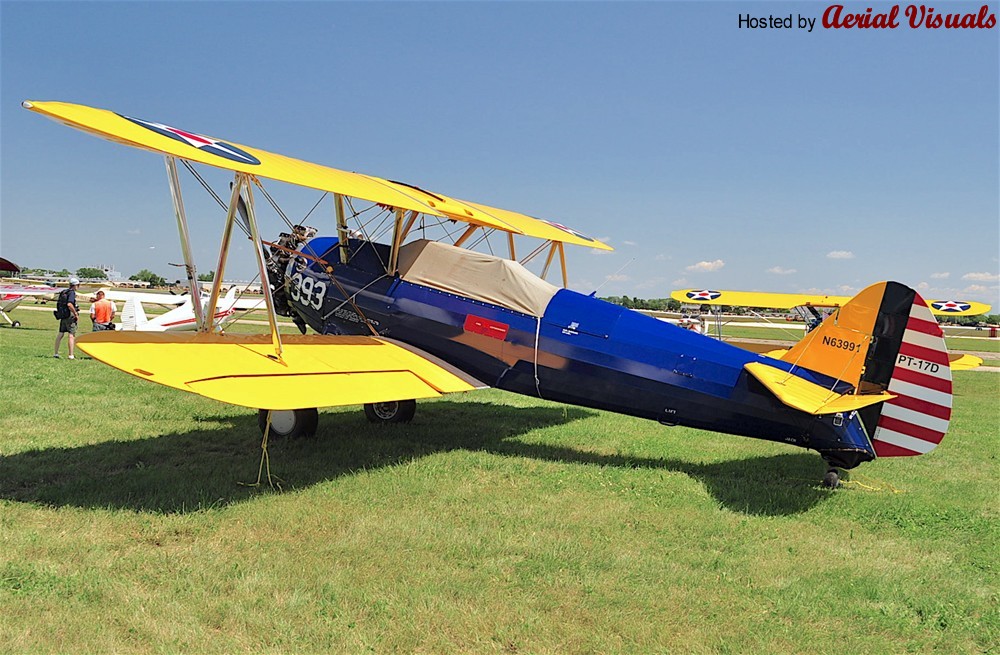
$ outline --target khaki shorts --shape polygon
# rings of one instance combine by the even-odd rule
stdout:
[[[78,322],[77,319],[71,316],[71,317],[60,320],[59,331],[61,333],[68,333],[75,336]]]

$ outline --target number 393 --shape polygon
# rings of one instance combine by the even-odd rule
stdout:
[[[290,281],[290,286],[289,295],[291,300],[306,306],[320,311],[327,288],[326,283],[300,274],[295,274]]]

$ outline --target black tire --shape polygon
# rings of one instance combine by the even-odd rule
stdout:
[[[285,410],[259,410],[258,417],[258,424],[262,435],[267,428],[269,411],[271,412],[271,422],[269,436],[295,438],[309,438],[314,436],[317,430],[318,422],[318,410],[314,408],[307,409]]]
[[[416,405],[415,400],[405,400],[401,401],[394,401],[379,403],[364,404],[364,412],[369,422],[379,424],[408,423],[413,419],[415,413]]]
[[[21,323],[18,321],[16,320],[12,322],[12,327],[17,328],[21,326]]]
[[[822,481],[823,486],[828,488],[835,489],[840,486],[840,479],[839,472],[835,469],[829,469],[825,475]]]

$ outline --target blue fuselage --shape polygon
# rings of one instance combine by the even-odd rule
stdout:
[[[655,420],[667,425],[679,425],[793,444],[818,450],[832,464],[849,467],[874,457],[858,416],[814,416],[785,406],[743,369],[747,362],[760,361],[790,371],[790,365],[669,324],[656,318],[566,289],[555,293],[541,318],[386,275],[372,244],[368,244],[369,256],[361,247],[348,265],[335,266],[335,280],[316,266],[296,271],[297,279],[285,278],[291,307],[317,332],[328,334],[370,334],[374,332],[411,344],[450,363],[492,387],[551,400]],[[830,388],[837,382],[797,367],[794,374]]]

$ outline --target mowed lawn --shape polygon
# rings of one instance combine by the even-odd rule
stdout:
[[[135,379],[89,359],[51,359],[55,322],[50,313],[17,310],[21,329],[0,328],[0,652],[263,653],[980,653],[1000,650],[998,487],[1000,440],[1000,373],[958,372],[952,428],[941,447],[924,457],[882,460],[860,467],[846,488],[830,492],[817,484],[825,469],[819,456],[790,446],[684,429],[487,390],[419,404],[413,424],[392,428],[371,427],[358,407],[323,410],[316,440],[271,443],[270,465],[282,488],[254,487],[261,453],[256,414]]]

